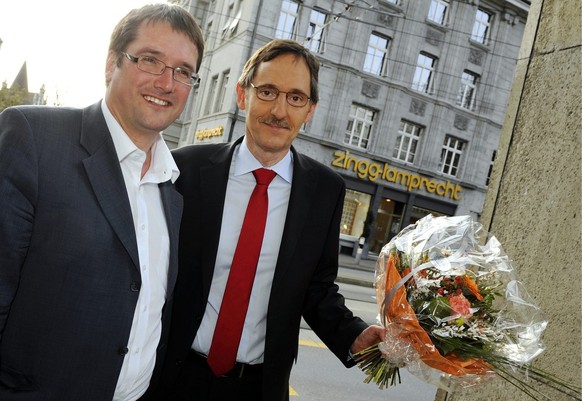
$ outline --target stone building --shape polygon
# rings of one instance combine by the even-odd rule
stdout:
[[[353,0],[349,1],[317,0],[184,0],[178,2],[191,11],[202,26],[206,42],[206,49],[200,73],[202,78],[182,116],[164,135],[171,147],[233,140],[244,134],[244,112],[237,108],[234,96],[235,85],[244,63],[255,50],[273,38],[294,39],[312,50],[320,60],[320,100],[313,120],[305,126],[294,143],[296,149],[329,166],[344,177],[348,188],[342,220],[341,251],[355,255],[363,233],[363,257],[373,256],[400,230],[428,213],[480,217],[493,161],[495,156],[530,2],[518,0]]]

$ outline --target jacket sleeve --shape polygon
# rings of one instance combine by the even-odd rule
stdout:
[[[38,169],[38,159],[30,127],[22,113],[16,108],[8,108],[0,114],[0,341],[1,341],[9,311],[19,283],[20,275],[27,253],[32,233],[34,221],[34,212],[37,195],[38,185],[37,175]]]
[[[345,185],[342,180],[342,186],[338,193],[332,218],[329,225],[324,248],[321,254],[320,261],[311,282],[307,295],[308,299],[305,305],[310,305],[304,312],[304,318],[317,335],[340,360],[345,366],[350,367],[354,364],[349,355],[351,345],[355,339],[368,326],[360,317],[355,317],[345,304],[345,299],[338,291],[338,287],[335,281],[338,271],[339,231],[345,193]]]

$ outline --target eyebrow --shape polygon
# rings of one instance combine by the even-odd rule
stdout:
[[[310,96],[302,90],[297,88],[294,88],[288,91],[284,91],[282,92],[289,93],[297,93],[302,94],[308,97]],[[264,87],[273,88],[278,90],[280,91],[282,90],[275,85],[273,84],[262,84],[260,85],[256,85],[256,87]]]
[[[137,52],[138,55],[149,54],[150,54],[159,60],[167,64],[169,64],[164,61],[160,60],[159,57],[164,55],[161,51],[157,50],[153,50],[147,48]],[[172,65],[172,67],[186,68],[193,72],[195,72],[195,68],[188,63],[186,62],[182,62],[182,65]]]

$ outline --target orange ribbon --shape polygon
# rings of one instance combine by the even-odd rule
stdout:
[[[427,365],[433,368],[452,375],[459,376],[470,374],[483,375],[492,372],[492,367],[480,358],[464,360],[452,354],[451,355],[443,356],[432,342],[429,336],[426,332],[420,325],[414,311],[407,301],[405,286],[400,286],[396,291],[386,306],[385,311],[387,322],[396,323],[399,331],[398,337],[411,344],[417,351],[422,361]],[[402,278],[396,267],[395,257],[391,252],[387,265],[385,290],[383,298]]]

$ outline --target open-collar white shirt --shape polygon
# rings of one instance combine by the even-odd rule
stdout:
[[[179,171],[167,146],[160,135],[151,147],[151,164],[145,175],[141,178],[142,166],[146,159],[146,153],[134,144],[113,116],[103,99],[101,105],[105,119],[113,140],[123,175],[132,213],[138,249],[141,279],[141,285],[127,346],[129,350],[125,356],[115,391],[113,401],[136,401],[148,388],[156,360],[156,351],[161,335],[161,316],[166,297],[169,262],[169,237],[165,215],[158,184],[171,180],[173,183],[178,177]]]

